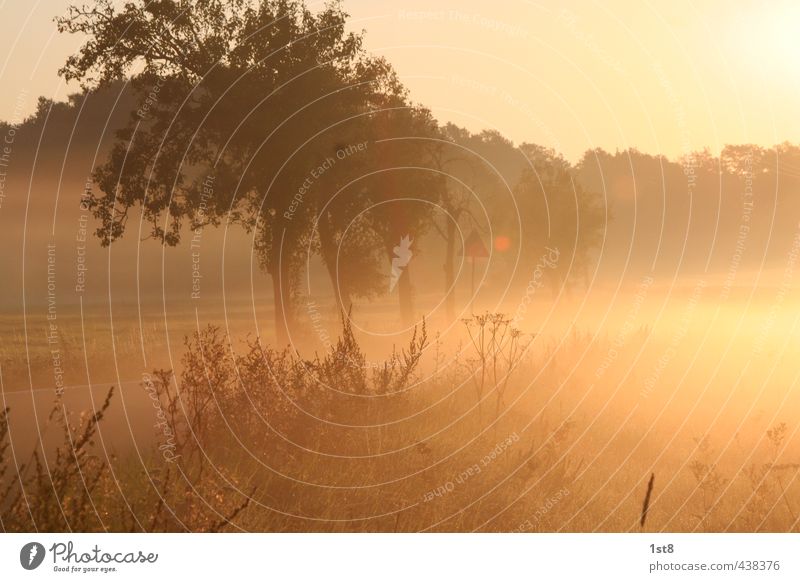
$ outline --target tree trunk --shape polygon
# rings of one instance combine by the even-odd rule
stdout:
[[[278,348],[283,348],[289,344],[291,337],[290,333],[293,327],[294,320],[293,315],[293,308],[291,296],[291,281],[288,267],[284,265],[284,261],[279,260],[280,266],[276,267],[272,275],[275,317],[275,322],[276,344]]]
[[[337,274],[335,261],[330,261],[324,260],[335,296],[336,302],[337,318],[343,313],[348,313],[352,304],[352,300],[348,291],[342,284]]]
[[[448,220],[444,268],[444,276],[446,315],[448,323],[454,321],[455,317],[455,287],[454,282],[455,276],[454,257],[455,249],[456,227],[454,222]]]
[[[338,249],[335,243],[331,228],[326,218],[321,218],[318,223],[318,229],[320,240],[320,250],[324,264],[330,280],[335,297],[336,309],[336,317],[338,318],[342,312],[346,313],[349,312],[352,301],[347,285],[343,285],[337,273],[337,253]]]
[[[337,316],[338,317],[342,311],[346,314],[349,310],[352,302],[347,286],[343,284],[338,275],[337,269],[335,252],[331,253],[325,249],[326,245],[323,244],[323,259],[332,287],[335,296]]]
[[[406,265],[398,281],[398,292],[401,320],[402,324],[406,326],[411,326],[414,322],[414,313],[413,296],[410,272],[410,265]]]

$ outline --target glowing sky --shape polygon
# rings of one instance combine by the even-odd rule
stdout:
[[[768,2],[715,0],[652,2],[613,0],[602,2],[502,0],[495,2],[468,0],[379,0],[345,0],[344,7],[353,15],[352,27],[367,30],[367,48],[391,60],[415,99],[431,107],[437,117],[475,129],[495,128],[516,141],[531,141],[554,147],[573,159],[589,148],[636,148],[673,157],[692,149],[744,142],[768,145],[788,140],[800,143],[800,82],[800,8],[788,0]],[[39,95],[62,97],[69,91],[55,74],[65,57],[80,45],[80,39],[58,34],[51,19],[67,6],[67,0],[0,0],[0,118],[13,119],[15,111],[31,112]]]

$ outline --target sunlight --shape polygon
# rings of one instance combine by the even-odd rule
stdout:
[[[800,5],[793,2],[762,3],[749,12],[738,13],[731,41],[732,54],[740,54],[755,71],[781,75],[785,77],[787,72],[797,72],[800,67]],[[792,79],[786,79],[792,84],[796,80]]]

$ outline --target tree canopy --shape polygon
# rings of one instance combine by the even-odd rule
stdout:
[[[101,84],[132,74],[140,105],[105,164],[95,174],[101,192],[90,201],[101,224],[97,234],[105,245],[124,234],[131,209],[138,206],[151,229],[149,235],[169,245],[177,244],[185,227],[193,229],[207,225],[238,224],[251,232],[261,265],[273,276],[279,337],[285,340],[292,315],[291,298],[305,247],[318,249],[334,277],[333,261],[343,247],[347,256],[363,259],[358,272],[370,273],[374,237],[361,229],[342,244],[343,224],[370,205],[418,186],[401,177],[396,188],[366,183],[333,200],[334,193],[373,167],[424,167],[425,148],[402,147],[390,139],[429,135],[435,125],[426,109],[413,105],[388,62],[364,53],[361,35],[345,31],[347,15],[336,1],[314,14],[302,2],[287,0],[199,0],[185,2],[138,0],[118,9],[106,0],[92,8],[74,7],[58,22],[62,31],[87,34],[87,43],[63,66],[62,75],[89,84]],[[419,220],[378,213],[372,224],[373,234],[413,228]],[[348,276],[345,296],[373,291],[369,277]],[[433,188],[420,195],[435,196]]]

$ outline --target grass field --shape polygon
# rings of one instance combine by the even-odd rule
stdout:
[[[4,404],[11,410],[1,428],[4,530],[216,531],[221,530],[292,531],[797,531],[800,506],[797,369],[792,356],[799,344],[788,305],[770,302],[768,293],[745,308],[716,302],[713,287],[703,284],[664,296],[642,285],[621,295],[563,300],[536,299],[529,314],[512,322],[513,314],[464,317],[449,327],[431,316],[423,331],[390,334],[396,324],[390,305],[355,308],[354,325],[343,330],[331,309],[313,326],[308,321],[293,350],[274,350],[266,333],[259,342],[248,302],[227,310],[228,319],[170,311],[167,321],[147,315],[139,328],[137,310],[118,311],[113,320],[93,313],[81,332],[80,318],[61,320],[59,341],[66,389],[54,398],[52,358],[36,317],[28,320],[28,344],[18,318],[3,319],[2,371]],[[643,526],[641,506],[652,474],[653,488]],[[320,345],[321,330],[331,335],[332,349]],[[269,312],[258,318],[268,330]]]

